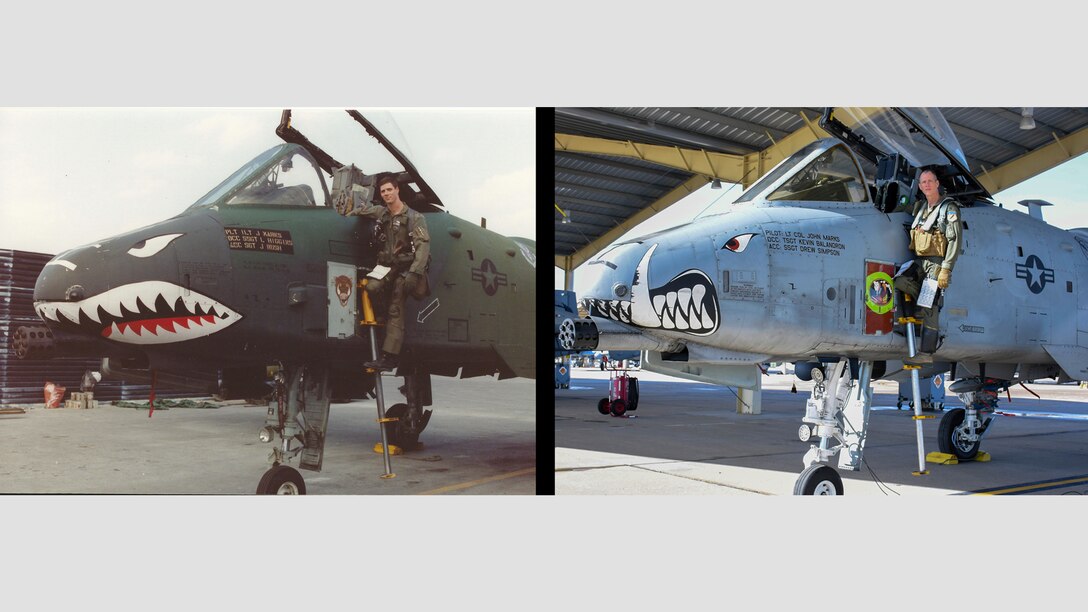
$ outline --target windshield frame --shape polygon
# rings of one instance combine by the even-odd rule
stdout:
[[[741,195],[733,204],[752,201],[763,200],[792,178],[797,172],[806,167],[833,147],[842,144],[837,138],[826,138],[810,142],[777,165]],[[868,177],[861,171],[862,181],[868,181]],[[853,152],[847,147],[848,154],[853,158]],[[855,166],[858,161],[854,159]]]
[[[286,143],[271,148],[263,152],[245,164],[186,209],[191,210],[221,206],[259,177],[264,175],[283,160],[297,154],[305,158],[312,166],[320,181],[324,196],[324,204],[317,207],[330,207],[330,198],[327,184],[321,168],[306,149],[298,145]]]

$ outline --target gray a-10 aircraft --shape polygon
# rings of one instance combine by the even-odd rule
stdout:
[[[404,167],[369,173],[333,159],[290,125],[291,111],[285,111],[276,132],[285,142],[255,157],[179,215],[156,224],[61,253],[44,266],[34,289],[35,309],[50,333],[14,333],[20,356],[81,354],[106,357],[103,370],[133,380],[159,379],[177,384],[218,375],[221,395],[249,398],[267,391],[267,366],[281,365],[262,441],[279,438],[271,456],[273,466],[261,479],[257,493],[306,492],[301,474],[284,463],[299,455],[301,468],[320,471],[331,398],[362,398],[374,390],[375,376],[362,365],[376,356],[367,333],[362,329],[358,282],[374,266],[381,241],[372,220],[340,216],[362,201],[381,203],[375,180],[387,171],[397,175],[403,202],[424,214],[429,229],[431,262],[427,274],[428,295],[405,303],[405,339],[396,374],[404,377],[405,402],[388,408],[387,442],[412,450],[431,416],[431,375],[462,376],[535,377],[535,341],[521,326],[535,316],[535,240],[503,236],[450,214],[410,161],[369,121],[355,110],[347,112]]]
[[[1062,382],[1088,379],[1088,294],[1080,290],[1088,281],[1088,229],[1061,230],[1031,216],[1000,208],[972,175],[951,129],[936,109],[828,108],[820,125],[835,137],[812,142],[776,166],[741,195],[729,211],[608,247],[587,264],[592,288],[581,297],[590,319],[566,319],[557,334],[564,349],[644,349],[644,369],[749,390],[758,388],[758,364],[770,361],[795,361],[799,378],[817,381],[803,421],[815,425],[820,444],[809,449],[795,494],[842,494],[841,476],[827,464],[837,451],[841,469],[859,470],[871,403],[871,379],[904,375],[904,360],[910,369],[925,360],[921,354],[912,359],[905,336],[897,334],[893,278],[901,264],[912,259],[907,230],[922,168],[934,169],[945,192],[960,202],[964,243],[939,317],[943,342],[922,371],[928,376],[946,371],[961,378],[950,390],[964,393],[966,408],[947,411],[939,426],[939,450],[965,460],[976,457],[999,391],[1015,383],[1050,377]],[[925,472],[919,421],[919,473]],[[820,369],[820,363],[836,363],[833,373]]]

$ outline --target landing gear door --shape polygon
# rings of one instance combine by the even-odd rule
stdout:
[[[328,262],[327,282],[328,296],[328,338],[348,339],[355,335],[355,322],[358,317],[357,282],[357,269],[353,265],[332,262]]]

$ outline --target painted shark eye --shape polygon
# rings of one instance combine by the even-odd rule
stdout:
[[[159,252],[175,239],[184,234],[168,234],[146,239],[137,243],[126,252],[130,255],[142,258],[151,257]]]
[[[756,234],[752,233],[737,235],[726,242],[723,248],[734,252],[743,252],[751,239]]]

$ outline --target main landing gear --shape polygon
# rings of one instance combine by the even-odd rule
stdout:
[[[949,390],[960,395],[965,407],[951,410],[941,420],[938,431],[938,446],[941,453],[955,456],[957,460],[973,460],[978,457],[982,438],[993,421],[999,393],[1008,387],[1008,381],[990,378],[977,377],[958,381],[950,386]]]
[[[273,396],[268,408],[266,423],[259,433],[261,442],[274,443],[269,459],[272,467],[264,473],[257,486],[256,494],[306,494],[305,482],[299,470],[321,471],[332,391],[328,367],[285,366],[275,375]],[[399,388],[407,402],[395,404],[385,411],[383,422],[385,441],[389,446],[411,451],[420,448],[419,436],[428,425],[432,412],[423,408],[432,404],[430,374],[412,369],[403,375],[405,384]],[[298,469],[285,465],[297,457],[299,461]],[[387,463],[386,473],[391,474]]]
[[[386,432],[389,443],[408,451],[417,450],[423,445],[417,440],[428,424],[433,412],[422,407],[432,405],[432,397],[430,375],[412,370],[403,374],[405,384],[399,389],[406,399],[406,403],[397,403],[386,409],[386,417],[398,419],[386,424]]]

